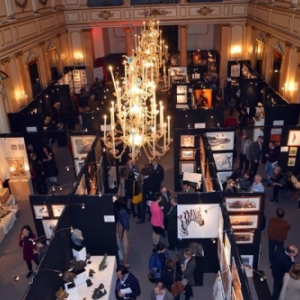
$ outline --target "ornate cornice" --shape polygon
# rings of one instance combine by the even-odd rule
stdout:
[[[104,10],[99,13],[98,14],[99,17],[102,18],[106,20],[112,17],[113,17],[114,14],[107,10]]]
[[[205,7],[201,7],[198,11],[197,9],[197,13],[203,16],[205,16],[213,12],[213,9],[209,8],[211,7],[203,6]]]
[[[10,62],[10,58],[8,57],[6,57],[2,59],[1,58],[0,63],[3,65]]]
[[[26,7],[28,3],[28,0],[15,0],[15,2],[16,6],[23,10],[23,12]]]
[[[19,51],[15,53],[15,57],[18,58],[23,56],[23,51]]]
[[[152,17],[160,16],[164,16],[171,13],[171,12],[166,10],[160,9],[154,9],[150,10],[145,10],[145,11],[140,13],[140,15],[142,15],[146,17],[149,16],[154,16]]]

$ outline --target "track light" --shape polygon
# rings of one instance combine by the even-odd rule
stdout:
[[[85,209],[85,205],[86,204],[82,203],[81,208],[84,209]]]

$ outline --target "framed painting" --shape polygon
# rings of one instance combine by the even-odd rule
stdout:
[[[80,75],[80,71],[78,70],[73,70],[72,72],[74,76],[76,76]]]
[[[195,89],[194,92],[195,100],[196,104],[196,108],[199,108],[197,109],[203,108],[207,109],[212,107],[212,90],[210,89]]]
[[[220,270],[223,271],[222,266],[223,268],[223,261],[222,263],[223,258],[224,246],[222,241],[219,237],[217,241],[218,243],[218,247],[217,247],[219,264]]]
[[[86,77],[82,77],[81,80],[82,85],[83,84],[87,84],[87,78]]]
[[[216,166],[217,171],[221,171],[232,170],[233,166],[233,153],[227,152],[229,153],[213,153],[213,155],[215,163],[215,168]]]
[[[227,179],[231,176],[232,172],[228,172],[227,171],[223,172],[217,172],[217,176],[219,185],[221,190],[223,190],[223,183],[227,181]]]
[[[219,213],[218,224],[219,234],[219,238],[221,241],[222,243],[223,241],[223,233],[224,223],[224,219],[222,214],[222,210],[220,209]]]
[[[181,135],[180,138],[180,147],[193,147],[191,148],[195,147],[195,136],[191,135]]]
[[[287,146],[300,146],[300,130],[290,130],[289,132]]]
[[[187,162],[181,162],[183,161],[179,162],[179,171],[181,174],[185,172],[194,173],[196,170],[196,163],[195,161]]]
[[[49,219],[47,220],[42,220],[42,222],[44,230],[45,235],[47,239],[49,239],[53,236],[56,225],[58,221],[58,219]]]
[[[74,76],[73,78],[75,83],[76,82],[80,82],[81,80],[80,76],[78,75],[79,76]]]
[[[49,217],[49,213],[47,205],[33,205],[33,207],[35,215],[36,218],[39,219],[46,217]]]
[[[187,103],[187,96],[183,94],[184,95],[177,95],[177,103],[180,103],[178,104],[183,103]]]
[[[79,82],[75,82],[74,85],[75,88],[81,88],[81,83]]]
[[[180,54],[178,53],[171,53],[170,58],[171,66],[179,66],[180,64]]]
[[[177,95],[186,95],[187,93],[187,85],[177,85],[176,89],[177,91]]]
[[[10,179],[21,178],[19,179],[25,178],[23,179],[27,178],[27,174],[25,168],[24,162],[24,158],[22,157],[8,157],[10,158],[6,158],[8,167],[10,174]]]
[[[86,70],[80,70],[80,76],[85,77],[86,77]]]
[[[60,217],[61,214],[65,207],[65,205],[51,205],[52,213],[53,213],[53,217]]]
[[[235,64],[237,65],[231,65],[230,72],[230,77],[240,77],[240,71],[241,69],[240,64]]]
[[[258,227],[258,219],[259,221],[258,215],[253,215],[249,214],[247,215],[231,215],[229,216],[232,228],[235,229],[257,229]]]
[[[231,294],[232,280],[232,276],[231,271],[227,262],[225,258],[225,250],[223,253],[223,261],[222,274],[221,272],[223,284],[225,293],[226,295],[226,299],[231,299]]]
[[[203,238],[218,238],[218,224],[219,212],[220,208],[219,204],[187,204],[183,205],[177,205],[178,227],[178,239]]]
[[[288,159],[287,166],[291,167],[295,166],[296,162],[296,157],[288,157]]]
[[[224,253],[225,259],[228,265],[231,265],[231,245],[228,235],[228,233],[225,233],[224,238]]]
[[[297,151],[298,147],[290,147],[289,150],[289,156],[296,156],[297,155]]]
[[[234,148],[234,132],[232,131],[228,132],[207,132],[206,135],[210,146],[212,151],[226,151],[233,150]]]
[[[81,169],[84,165],[84,161],[86,160],[82,159],[79,159],[77,160],[78,159],[74,160],[74,162],[76,175],[77,177]]]
[[[78,159],[84,158],[86,157],[88,153],[91,149],[91,147],[95,138],[95,136],[89,135],[82,135],[80,136],[71,136],[71,142],[72,148],[73,158],[80,158]]]
[[[232,257],[232,263],[231,267],[232,277],[232,281],[234,289],[239,289],[241,288],[241,284],[239,275],[238,271],[234,257]]]
[[[180,160],[195,160],[195,158],[196,150],[194,149],[180,149]]]
[[[224,300],[225,298],[225,294],[220,272],[218,272],[218,276],[217,274],[213,288],[213,299],[216,300]]]
[[[252,255],[241,255],[241,260],[244,267],[245,272],[247,277],[253,277],[253,264],[254,256]]]
[[[248,196],[250,197],[238,197],[230,198],[224,197],[224,202],[226,206],[228,212],[256,212],[260,211],[261,207],[261,202],[262,198],[260,196],[254,197]]]
[[[237,244],[252,244],[254,240],[254,233],[250,231],[234,231],[234,234],[236,241]]]

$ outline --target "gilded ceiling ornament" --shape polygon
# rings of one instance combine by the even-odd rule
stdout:
[[[208,15],[209,14],[214,10],[209,7],[203,6],[205,7],[201,7],[198,11],[197,9],[198,14],[200,14],[204,16]]]
[[[45,7],[48,1],[49,0],[39,0],[40,4],[41,4]]]
[[[109,11],[105,10],[101,11],[98,15],[99,17],[105,19],[105,20],[111,18],[114,14]]]
[[[140,14],[146,17],[147,16],[155,16],[153,17],[159,16],[163,16],[171,13],[170,12],[170,11],[155,9],[151,9],[153,10],[148,10],[141,13]]]
[[[26,8],[28,1],[29,0],[15,0],[15,2],[16,6],[23,10]]]

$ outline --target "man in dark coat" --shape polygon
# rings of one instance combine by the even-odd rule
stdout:
[[[163,212],[164,216],[164,222],[165,230],[167,230],[168,222],[167,218],[167,214],[169,211],[171,206],[170,203],[171,194],[168,190],[166,186],[161,186],[160,192],[161,196],[161,201],[159,202],[159,206],[160,206]]]
[[[286,250],[283,246],[277,247],[277,248],[275,252],[275,256],[274,260],[272,264],[272,274],[274,281],[273,285],[273,289],[272,300],[278,300],[283,283],[283,278],[286,272],[288,272],[293,264],[294,264],[294,260],[298,253],[298,249],[295,245],[291,245],[286,248]]]
[[[161,185],[164,178],[164,170],[162,166],[162,165],[159,164],[156,159],[154,159],[151,164],[152,166],[151,173],[150,171],[150,176],[153,177],[156,182],[156,188],[155,192],[159,192],[160,190]]]
[[[169,246],[168,249],[174,251],[177,246],[177,198],[175,197],[171,197],[170,202],[171,207],[170,208],[169,212],[167,213],[168,227],[167,229]]]
[[[259,164],[262,158],[262,148],[263,138],[262,136],[258,136],[257,141],[253,142],[250,148],[250,163],[251,161],[250,167],[250,171],[253,175],[254,177],[257,173],[257,169],[258,171]]]
[[[116,270],[117,280],[115,290],[116,299],[119,300],[123,300],[127,299],[134,300],[141,294],[140,286],[138,281],[136,277],[131,273],[130,274],[128,270],[125,266],[122,265],[118,266]]]

